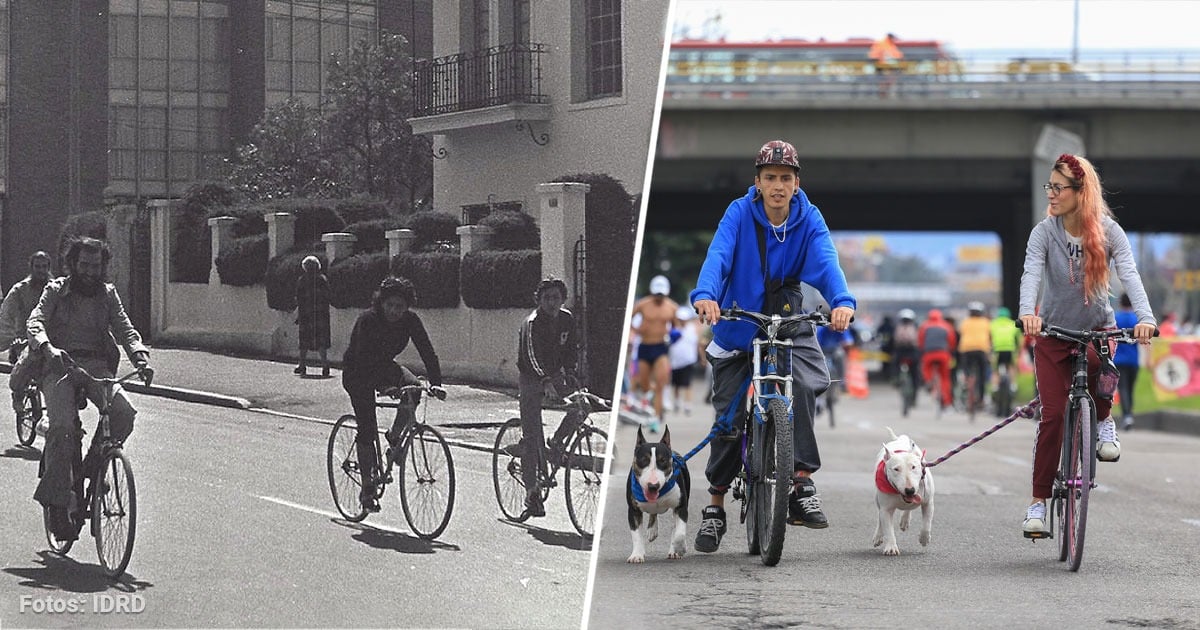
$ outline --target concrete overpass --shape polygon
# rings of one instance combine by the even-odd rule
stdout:
[[[1033,157],[1039,136],[1048,124],[1076,133],[1084,142],[1087,156],[1097,165],[1116,216],[1127,232],[1200,233],[1200,82],[1132,94],[1118,85],[1095,86],[1087,93],[1064,94],[1061,90],[1013,94],[895,95],[891,98],[807,92],[801,89],[765,94],[669,90],[664,100],[646,222],[647,230],[714,229],[727,203],[753,183],[753,157],[764,140],[782,137],[795,143],[802,163],[801,184],[833,230],[930,231],[991,231],[1002,240],[1003,303],[1016,305],[1025,241],[1035,219],[1044,216],[1044,195],[1040,188],[1050,171]]]

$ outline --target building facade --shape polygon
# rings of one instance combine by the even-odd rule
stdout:
[[[326,61],[361,38],[375,38],[384,31],[402,34],[412,42],[414,58],[432,57],[432,0],[75,0],[71,2],[0,2],[0,102],[0,190],[4,198],[0,221],[0,280],[6,288],[25,274],[25,260],[36,249],[52,250],[68,214],[102,208],[106,200],[178,197],[194,182],[211,176],[212,165],[230,153],[259,120],[265,108],[292,96],[319,105],[326,90]]]

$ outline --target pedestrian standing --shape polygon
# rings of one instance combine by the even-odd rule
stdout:
[[[1133,425],[1134,388],[1139,372],[1139,348],[1132,344],[1118,344],[1113,357],[1113,361],[1119,372],[1118,390],[1122,413],[1122,430],[1129,430]],[[1124,292],[1119,301],[1119,307],[1114,316],[1117,328],[1131,328],[1136,326],[1138,322],[1138,317],[1132,306],[1132,301],[1128,294]]]
[[[296,283],[297,323],[299,327],[299,364],[293,372],[304,377],[307,373],[307,354],[310,350],[319,352],[322,368],[322,377],[328,377],[330,373],[327,355],[330,344],[330,310],[329,287],[326,276],[322,273],[321,261],[315,256],[309,256],[304,258],[301,264],[302,272]]]

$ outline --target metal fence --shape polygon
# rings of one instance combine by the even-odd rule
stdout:
[[[415,68],[414,84],[415,116],[419,117],[458,112],[512,103],[548,103],[548,97],[542,93],[542,56],[545,50],[544,44],[517,43],[503,45],[478,51],[460,53],[430,60]]]

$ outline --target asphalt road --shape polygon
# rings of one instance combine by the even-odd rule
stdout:
[[[660,539],[648,545],[646,564],[625,564],[631,548],[622,483],[609,483],[590,609],[589,628],[896,628],[1007,628],[1031,625],[1064,628],[1200,628],[1200,482],[1196,474],[1200,438],[1147,431],[1123,433],[1121,462],[1101,464],[1089,514],[1083,566],[1074,574],[1058,561],[1056,541],[1030,542],[1020,531],[1028,496],[1035,423],[1020,419],[933,469],[936,485],[933,539],[927,548],[918,544],[919,517],[908,532],[897,532],[901,556],[888,558],[871,545],[876,519],[872,474],[875,454],[888,437],[885,425],[914,438],[932,461],[998,421],[984,416],[969,424],[965,415],[951,414],[935,421],[927,403],[908,418],[898,417],[898,394],[888,386],[875,386],[868,400],[842,399],[836,429],[818,417],[818,434],[824,467],[814,476],[831,526],[823,531],[789,526],[782,561],[774,568],[747,554],[745,530],[734,518],[718,552],[704,555],[693,550],[701,505],[707,502],[704,451],[689,462],[694,484],[688,529],[688,554],[681,560],[666,560],[667,539],[674,520],[660,522]],[[709,431],[712,413],[667,416],[675,450],[685,453]],[[625,479],[635,438],[635,428],[621,424],[613,438],[618,448],[612,479]]]
[[[576,628],[580,625],[591,547],[570,526],[560,491],[547,502],[548,516],[519,526],[502,520],[492,492],[490,454],[474,448],[492,441],[496,430],[485,425],[516,415],[516,401],[507,396],[450,385],[450,402],[433,404],[431,423],[471,420],[479,428],[447,428],[457,474],[457,496],[451,524],[439,540],[427,543],[408,532],[394,485],[383,498],[383,511],[360,524],[347,523],[337,515],[326,480],[325,455],[329,426],[321,422],[135,395],[131,398],[139,413],[135,432],[126,445],[137,480],[139,515],[137,542],[126,576],[113,583],[102,576],[91,537],[85,532],[65,560],[47,552],[39,507],[32,499],[41,437],[31,450],[11,445],[0,452],[0,496],[6,508],[0,512],[0,627],[401,627]],[[3,411],[6,443],[15,444],[10,411]],[[105,611],[123,602],[126,612]]]

